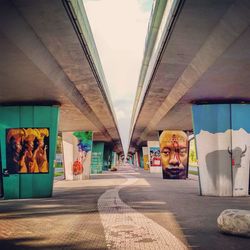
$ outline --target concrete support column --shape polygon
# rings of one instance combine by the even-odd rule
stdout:
[[[2,106],[0,109],[0,131],[1,165],[2,169],[0,169],[1,173],[0,178],[2,178],[3,188],[2,192],[5,199],[34,198],[48,197],[52,196],[54,173],[54,165],[58,127],[58,123],[59,107],[55,106]]]
[[[231,196],[244,196],[248,195],[249,183],[249,171],[250,149],[250,124],[249,120],[250,114],[250,105],[246,104],[208,104],[204,105],[192,105],[193,117],[199,167],[199,176],[201,192],[202,195]]]
[[[102,173],[103,169],[104,157],[104,142],[93,142],[92,158],[91,165],[91,173],[93,174]]]
[[[149,159],[148,161],[149,163],[150,173],[162,173],[162,168],[161,164],[160,151],[159,141],[149,141],[147,142],[148,148],[148,155]]]
[[[143,164],[144,170],[149,170],[149,165],[148,161],[149,161],[148,151],[148,147],[142,147],[143,159]]]
[[[91,156],[92,152],[92,131],[77,131],[73,132],[62,132],[63,148],[64,165],[65,177],[66,180],[80,180],[89,179],[90,177]]]

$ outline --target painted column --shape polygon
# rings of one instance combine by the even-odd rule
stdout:
[[[107,171],[111,168],[112,160],[112,149],[110,145],[106,144],[104,144],[104,148],[103,163],[103,169],[101,170],[106,171]]]
[[[250,105],[244,104],[208,104],[204,105],[193,105],[193,118],[198,159],[200,186],[202,195],[231,196],[244,196],[248,195],[249,181],[250,140],[250,125],[249,121],[250,113]]]
[[[90,131],[77,131],[73,132],[62,132],[63,146],[64,165],[65,177],[66,180],[78,180],[89,179],[90,177],[91,154],[92,146],[92,139],[93,133]]]
[[[138,168],[140,168],[140,163],[141,165],[140,160],[141,160],[140,157],[140,151],[138,151],[140,150],[136,151],[136,163]]]
[[[149,163],[150,173],[162,173],[162,168],[161,164],[160,151],[159,141],[149,141],[147,142],[148,148],[148,155],[149,159],[148,161]]]
[[[140,148],[138,152],[139,153],[140,161],[140,168],[144,168],[144,164],[143,155],[142,148]]]
[[[58,123],[59,106],[4,106],[0,108],[0,130],[1,150],[3,187],[4,197],[6,199],[33,198],[49,197],[52,196],[54,173],[54,162],[55,158]]]
[[[148,160],[149,162],[148,152],[148,148],[146,147],[142,147],[143,156],[144,170],[149,170],[149,165]]]
[[[102,173],[103,166],[104,152],[104,142],[93,142],[92,158],[91,163],[91,173],[93,174]]]

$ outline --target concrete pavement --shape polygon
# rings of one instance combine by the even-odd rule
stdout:
[[[183,249],[187,248],[210,249],[249,249],[250,239],[224,235],[218,232],[216,225],[216,218],[223,209],[230,208],[250,209],[250,197],[244,197],[235,198],[229,197],[200,197],[198,190],[198,182],[194,180],[163,180],[159,174],[151,174],[142,170],[134,169],[126,166],[114,173],[109,172],[98,175],[93,175],[91,180],[77,181],[56,181],[54,188],[54,194],[52,198],[44,199],[37,199],[0,201],[0,249]]]

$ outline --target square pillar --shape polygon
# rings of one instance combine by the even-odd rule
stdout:
[[[91,156],[92,152],[92,141],[93,133],[90,131],[77,131],[73,132],[62,132],[63,146],[64,167],[65,175],[65,180],[80,180],[89,179],[90,177]]]
[[[160,154],[160,150],[159,141],[148,141],[147,143],[148,147],[148,151],[149,161],[148,161],[149,163],[150,173],[162,173],[161,158]]]
[[[54,173],[54,165],[58,127],[59,106],[32,106],[4,106],[0,107],[0,135],[2,167],[0,177],[2,178],[3,188],[3,195],[5,199],[34,198],[48,197],[52,196]]]
[[[103,173],[102,172],[103,168],[104,154],[104,142],[93,142],[92,158],[91,161],[91,174]]]
[[[201,192],[202,195],[229,196],[244,196],[248,195],[249,181],[250,140],[250,125],[249,121],[250,113],[250,105],[246,104],[205,104],[203,105],[193,105],[192,109],[193,113],[193,120],[199,167],[199,176]]]

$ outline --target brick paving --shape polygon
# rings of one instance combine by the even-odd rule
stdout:
[[[137,182],[138,179],[129,176],[125,183],[105,192],[98,200],[98,209],[100,213],[105,232],[107,245],[109,249],[149,249],[164,249],[168,250],[187,249],[185,245],[167,230],[148,218],[127,205],[120,199],[119,194],[120,189],[133,184]]]
[[[54,193],[52,198],[42,199],[10,200],[0,200],[0,249],[39,249],[73,249],[178,249],[193,248],[218,250],[223,249],[249,249],[249,239],[227,236],[218,232],[216,225],[216,218],[221,211],[226,208],[232,208],[249,209],[250,197],[237,198],[233,197],[199,197],[198,181],[193,179],[185,181],[172,180],[163,180],[159,174],[152,174],[126,165],[113,173],[109,172],[92,176],[91,180],[77,181],[56,181],[54,185]]]

